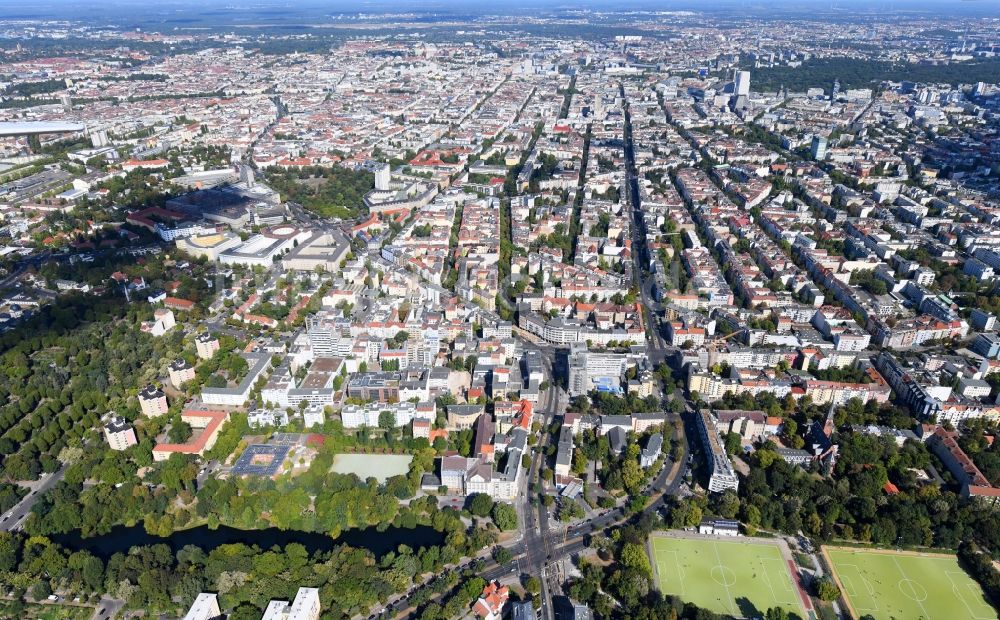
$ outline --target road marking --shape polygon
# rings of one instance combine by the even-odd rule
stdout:
[[[729,603],[734,615],[738,614],[738,611],[735,605],[735,601],[732,596],[728,584],[723,584],[726,589],[727,596],[729,599]],[[716,555],[718,562],[718,566],[723,566],[720,554],[719,555],[718,545],[712,541],[711,545]]]
[[[969,603],[965,595],[962,594],[961,587],[955,580],[953,576],[958,573],[963,579],[969,577],[964,573],[959,573],[955,571],[945,571],[946,576],[952,585],[952,590],[955,595],[963,604],[969,612],[969,617],[975,620],[989,620],[990,616],[979,616],[973,609]],[[979,594],[978,585],[973,583],[966,583],[965,588],[973,596],[972,600],[975,601]]]
[[[762,574],[766,583],[767,584],[772,596],[772,599],[780,602],[777,596],[770,579],[769,578],[767,569],[763,562],[763,558],[757,558],[761,566]]]
[[[900,583],[900,585],[903,581],[917,583],[914,581],[907,578],[905,572],[899,563],[897,558],[893,555],[893,560],[896,565],[899,572],[904,578]],[[923,613],[925,618],[931,618],[923,604],[922,600],[918,600],[915,596],[907,596],[918,603]],[[902,591],[901,587],[898,583],[897,586],[904,595],[906,593]],[[926,592],[924,598],[926,598]]]

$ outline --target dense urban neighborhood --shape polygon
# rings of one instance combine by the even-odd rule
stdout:
[[[903,9],[852,13],[831,9],[569,10],[541,4],[532,10],[313,12],[313,8],[179,8],[176,20],[132,6],[46,17],[0,15],[0,619],[302,620],[379,618],[557,620],[742,618],[988,620],[1000,611],[1000,24],[976,2],[954,14]]]

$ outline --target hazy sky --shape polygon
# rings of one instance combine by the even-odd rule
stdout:
[[[923,14],[929,17],[964,15],[1000,15],[1000,0],[570,0],[372,0],[158,0],[154,2],[147,0],[0,0],[0,19],[53,19],[129,21],[139,20],[147,23],[180,17],[204,19],[213,15],[223,24],[230,17],[253,15],[268,16],[270,22],[328,19],[331,14],[402,12],[470,17],[475,15],[505,13],[514,15],[547,14],[585,9],[606,12],[628,10],[662,11],[683,10],[751,15],[783,14],[808,16],[833,15],[884,15],[896,13]]]

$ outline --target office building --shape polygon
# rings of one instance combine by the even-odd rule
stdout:
[[[750,91],[750,71],[739,71],[736,75],[734,87],[734,92],[736,96],[748,96]]]
[[[336,272],[350,250],[349,240],[340,234],[314,232],[309,238],[290,249],[282,258],[281,263],[284,268],[289,270],[314,272],[318,269],[331,273]]]
[[[201,399],[205,404],[238,407],[243,406],[249,398],[251,391],[258,380],[265,375],[270,367],[271,355],[264,353],[249,353],[244,355],[248,363],[249,370],[236,387],[214,388],[203,388],[201,392]]]
[[[994,334],[979,334],[970,346],[970,350],[986,358],[995,358],[1000,357],[1000,337]]]
[[[821,161],[826,159],[827,151],[827,139],[821,136],[813,136],[811,144],[811,155],[814,160]]]
[[[696,417],[703,445],[708,467],[711,473],[709,480],[709,490],[713,492],[722,492],[729,489],[738,490],[738,479],[720,438],[715,420],[710,412],[706,409],[702,409]]]
[[[589,351],[586,343],[573,343],[570,347],[570,352],[567,359],[568,373],[568,391],[571,396],[577,396],[589,393],[595,389],[611,389],[620,388],[621,379],[629,365],[629,354],[609,352],[595,352]]]
[[[376,166],[374,171],[375,175],[375,189],[378,191],[388,191],[390,188],[391,173],[390,164],[382,163]]]

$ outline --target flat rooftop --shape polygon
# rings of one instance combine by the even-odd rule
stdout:
[[[290,450],[290,445],[284,444],[280,445],[266,444],[252,444],[247,447],[234,465],[232,471],[233,475],[246,476],[272,477],[278,473]]]

